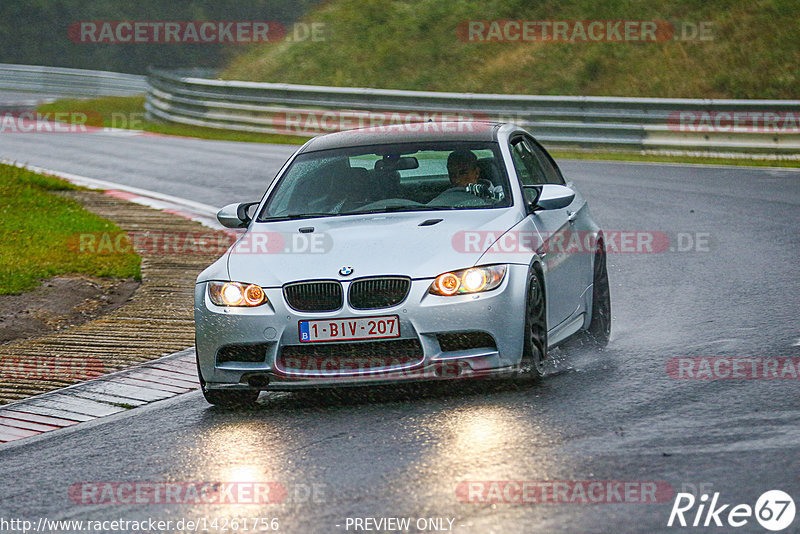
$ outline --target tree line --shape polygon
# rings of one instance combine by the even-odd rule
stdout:
[[[120,23],[153,22],[155,27],[166,21],[196,22],[205,21],[275,21],[287,28],[320,0],[186,0],[179,2],[165,2],[161,0],[142,0],[131,2],[112,0],[0,0],[0,62],[94,69],[145,74],[149,65],[203,67],[214,68],[223,66],[228,59],[241,53],[247,46],[276,46],[270,43],[249,44],[233,43],[223,37],[214,39],[221,42],[158,42],[118,42],[113,39],[91,39],[76,33],[84,22],[94,22],[98,28],[98,36],[104,22],[112,22],[104,28],[115,27]],[[133,30],[133,24],[123,24],[119,35],[129,37]],[[217,30],[236,33],[236,26],[226,26]]]

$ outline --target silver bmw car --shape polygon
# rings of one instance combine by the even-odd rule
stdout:
[[[582,330],[601,346],[609,340],[611,310],[603,233],[592,218],[586,201],[533,136],[516,125],[468,122],[428,123],[345,131],[319,136],[299,148],[286,162],[260,201],[226,206],[217,213],[221,224],[241,231],[234,245],[198,277],[195,294],[196,351],[199,376],[205,398],[214,405],[254,404],[260,391],[515,375],[536,378],[543,375],[549,349]]]

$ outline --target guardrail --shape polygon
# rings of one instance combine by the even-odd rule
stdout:
[[[9,64],[0,64],[0,89],[42,93],[55,96],[131,96],[144,94],[148,88],[145,76],[102,71],[40,66]]]
[[[660,149],[709,152],[800,153],[800,124],[790,120],[800,120],[800,100],[725,100],[472,94],[333,87],[228,81],[204,77],[197,71],[150,69],[145,111],[150,119],[231,130],[308,136],[362,126],[384,125],[453,117],[463,120],[512,121],[529,129],[546,145],[565,145],[589,148],[624,148],[640,150]]]

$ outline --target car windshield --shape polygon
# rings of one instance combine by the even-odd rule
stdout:
[[[258,220],[263,221],[346,215],[362,213],[470,209],[486,209],[510,206],[511,198],[508,182],[497,143],[440,142],[421,144],[378,145],[302,153],[292,163],[273,190]]]

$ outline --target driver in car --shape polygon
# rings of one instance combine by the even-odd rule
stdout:
[[[477,184],[480,174],[480,169],[477,161],[477,156],[471,151],[463,149],[458,149],[449,154],[447,162],[447,168],[450,182],[455,187],[461,187],[465,188],[470,184]]]
[[[502,186],[494,187],[491,181],[481,178],[481,172],[477,157],[472,151],[464,149],[457,149],[449,154],[447,162],[448,177],[452,186],[428,203],[430,205],[441,206],[485,206],[502,199]]]

